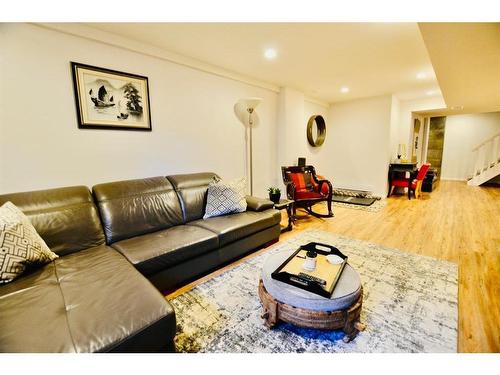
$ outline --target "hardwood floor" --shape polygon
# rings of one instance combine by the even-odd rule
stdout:
[[[433,257],[457,263],[459,267],[459,290],[458,303],[459,307],[458,348],[459,352],[500,352],[500,187],[472,187],[463,182],[441,181],[437,189],[430,194],[425,192],[420,199],[408,200],[406,195],[392,196],[387,200],[387,205],[380,211],[375,213],[341,207],[334,207],[335,218],[319,219],[298,212],[300,218],[296,221],[293,231],[283,234],[279,240],[285,240],[303,230],[312,229],[319,229],[409,252]],[[246,260],[264,251],[264,249],[192,283],[167,296],[170,299]],[[287,220],[283,217],[283,226]]]

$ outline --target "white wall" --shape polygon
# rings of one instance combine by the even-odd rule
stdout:
[[[385,196],[387,192],[387,171],[391,156],[391,140],[390,135],[391,125],[392,95],[356,100],[335,104],[331,106],[328,117],[329,161],[325,175],[332,176],[336,187],[371,191],[378,195]]]
[[[254,195],[266,196],[266,187],[277,184],[276,163],[276,149],[277,93],[123,49],[27,24],[0,24],[0,193],[83,184],[89,186],[102,182],[160,175],[206,171],[215,171],[225,178],[235,178],[245,174],[245,152],[244,127],[236,118],[233,107],[239,98],[250,96],[262,97],[263,101],[258,108],[259,123],[254,132]],[[99,130],[81,130],[77,128],[76,113],[70,66],[70,60],[142,75],[149,77],[152,124],[153,132]]]
[[[397,158],[398,147],[400,142],[399,141],[399,132],[400,126],[399,122],[400,114],[400,101],[394,96],[392,96],[391,109],[390,132],[390,152],[391,158]]]
[[[305,138],[305,126],[303,122],[304,110],[304,102],[305,98],[303,93],[288,87],[285,87],[280,90],[279,99],[277,138],[278,156],[278,164],[281,166],[292,165],[296,165],[297,160],[297,156],[301,156],[305,147],[302,135],[303,133]]]
[[[473,162],[472,149],[484,140],[500,132],[500,112],[495,112],[491,113],[448,116],[446,122],[441,177],[443,179],[462,180],[466,180]]]
[[[331,161],[329,157],[329,142],[328,105],[324,105],[310,100],[304,97],[303,93],[288,87],[285,87],[280,90],[279,101],[277,138],[278,154],[278,166],[277,168],[278,176],[281,180],[281,166],[297,165],[297,159],[305,156],[307,164],[314,165],[318,173],[321,175]],[[307,140],[307,125],[309,118],[313,115],[322,115],[325,120],[327,128],[327,134],[325,142],[321,147],[312,147]],[[281,183],[281,188],[285,188]]]
[[[332,144],[332,140],[330,132],[331,127],[329,121],[328,114],[329,116],[329,106],[325,106],[317,103],[310,102],[306,100],[304,104],[304,111],[302,121],[303,125],[301,131],[303,148],[300,155],[296,157],[305,157],[307,164],[315,166],[317,173],[327,178],[332,178],[335,176],[328,176],[329,165],[334,162],[331,158]],[[324,118],[326,125],[326,137],[324,143],[319,147],[314,147],[310,145],[307,139],[307,123],[312,115],[320,115]]]
[[[387,170],[390,160],[391,146],[397,141],[398,113],[399,102],[389,95],[380,97],[350,101],[327,106],[307,100],[302,93],[290,88],[282,88],[279,95],[278,126],[278,158],[279,166],[288,165],[296,165],[298,157],[305,157],[308,164],[314,165],[317,172],[333,182],[334,187],[371,191],[384,197],[387,192]],[[308,119],[315,114],[321,115],[325,118],[327,131],[325,141],[321,147],[313,147],[309,145],[306,134]]]

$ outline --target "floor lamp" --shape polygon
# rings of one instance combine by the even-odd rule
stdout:
[[[248,124],[245,118],[240,119],[244,125],[249,127],[249,161],[250,167],[249,165],[250,183],[250,195],[253,195],[253,160],[252,153],[253,155],[252,146],[252,138],[253,118],[253,114],[256,107],[261,103],[262,99],[255,97],[248,98],[243,98],[238,101],[238,105],[245,110],[248,114]]]

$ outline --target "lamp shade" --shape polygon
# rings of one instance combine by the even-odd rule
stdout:
[[[252,110],[253,110],[261,103],[263,99],[258,97],[247,97],[249,98],[244,98],[239,100],[238,103],[239,104],[245,108],[247,110],[251,109]]]

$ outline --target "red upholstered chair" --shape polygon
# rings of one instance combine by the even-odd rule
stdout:
[[[396,186],[397,187],[407,188],[414,192],[416,199],[421,195],[421,190],[422,182],[431,165],[430,163],[424,163],[420,168],[415,179],[409,178],[394,179],[391,183],[390,191],[391,195],[393,190]],[[408,198],[411,200],[410,195],[409,193]]]
[[[294,216],[297,207],[304,207],[309,214],[318,217],[333,217],[332,207],[332,197],[333,191],[331,183],[327,180],[318,178],[313,166],[289,166],[287,167],[282,167],[282,175],[284,183],[286,187],[287,194],[287,198],[294,201],[293,210]],[[317,203],[327,201],[328,214],[319,214],[312,211],[312,206]]]

